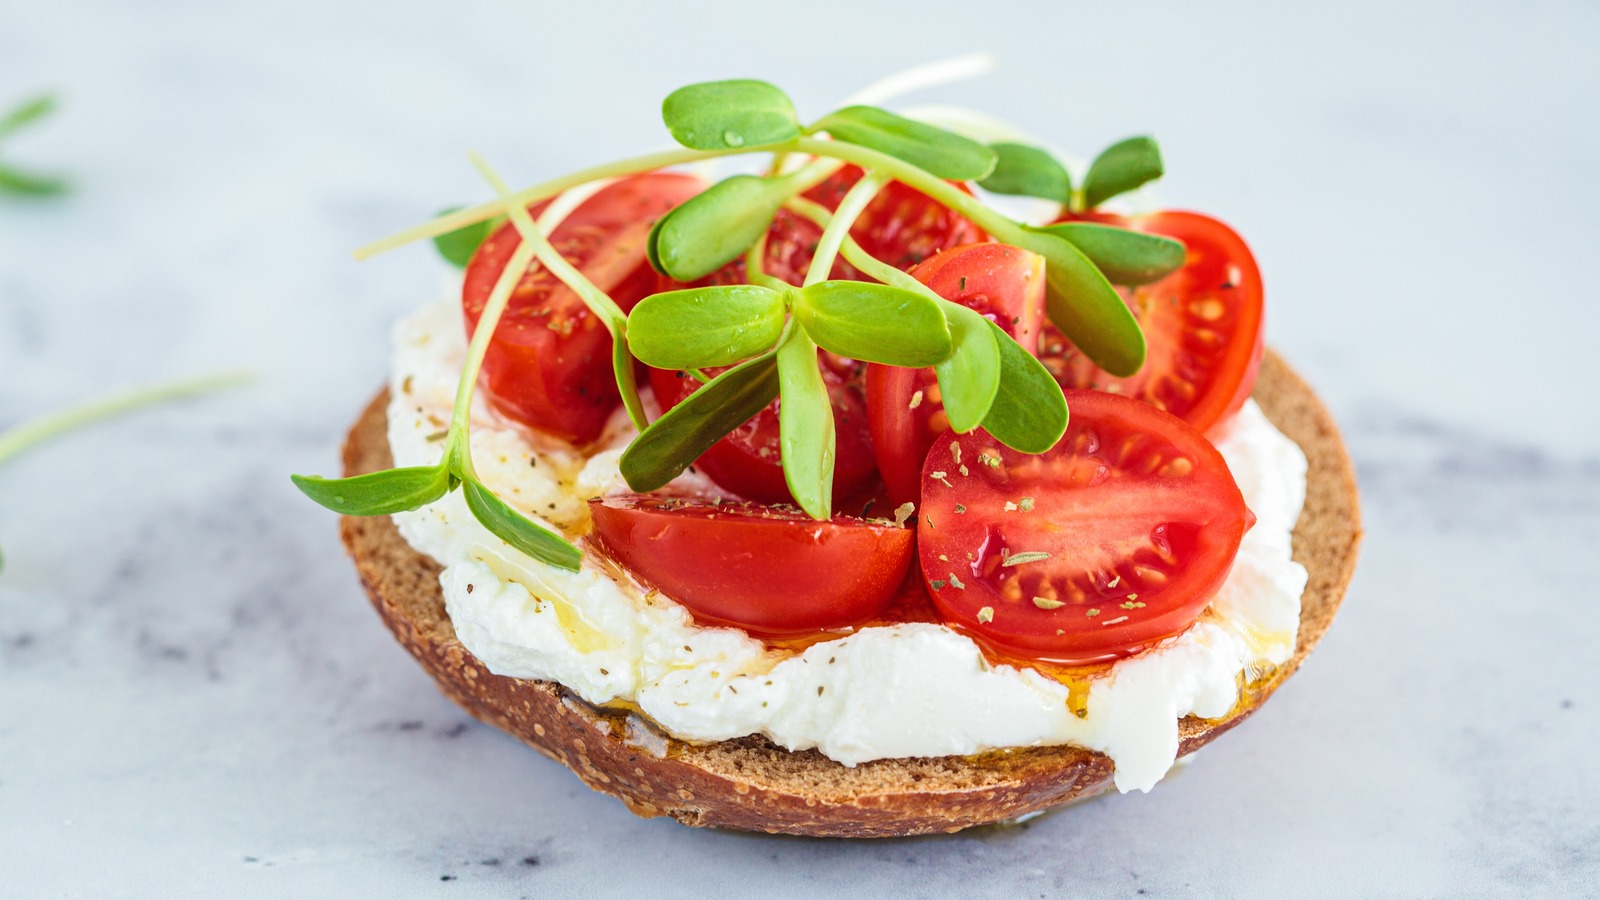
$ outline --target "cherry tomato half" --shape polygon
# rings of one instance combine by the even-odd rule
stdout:
[[[912,268],[909,273],[946,299],[967,306],[994,322],[1025,347],[1036,347],[1043,316],[1045,283],[1043,258],[1031,252],[999,243],[980,243],[946,249]],[[866,394],[873,452],[890,498],[895,504],[918,501],[922,465],[936,437],[950,430],[933,370],[871,364],[866,371]]]
[[[1052,324],[1046,327],[1038,354],[1064,388],[1092,388],[1132,396],[1180,417],[1204,432],[1235,414],[1251,393],[1264,351],[1262,323],[1263,291],[1260,273],[1248,246],[1234,231],[1220,221],[1198,213],[1167,211],[1128,218],[1098,213],[1076,217],[1179,239],[1187,245],[1187,261],[1181,269],[1150,285],[1120,290],[1147,335],[1148,357],[1141,371],[1128,378],[1116,378],[1101,370],[1073,348]]]
[[[483,361],[482,385],[494,408],[520,423],[577,444],[593,442],[620,401],[612,372],[610,333],[573,292],[536,262],[516,287]],[[605,187],[576,208],[550,235],[556,249],[626,310],[655,288],[656,277],[644,260],[644,245],[654,219],[705,188],[699,178],[675,173],[651,173],[624,179]],[[465,272],[462,303],[469,335],[475,328],[495,284],[521,240],[513,224],[507,222],[479,247]],[[545,203],[531,208],[536,216]]]
[[[1221,455],[1202,434],[1178,418],[1130,398],[1094,391],[1067,391],[1071,420],[1064,438],[1049,452],[1035,456],[1010,451],[981,430],[940,441],[927,456],[918,528],[919,557],[929,592],[945,620],[999,651],[1032,658],[1079,664],[1123,656],[1187,629],[1225,581],[1245,532],[1255,522]]]
[[[595,525],[593,538],[607,555],[684,606],[703,624],[735,626],[763,636],[785,636],[845,627],[872,619],[892,600],[912,563],[914,534],[907,528],[843,516],[818,522],[793,509],[686,499],[646,497],[612,497],[589,501]]]
[[[774,402],[707,450],[694,465],[722,487],[746,499],[772,504],[793,502],[782,471],[779,413],[780,399]],[[821,352],[818,360],[832,402],[836,444],[833,492],[836,504],[867,487],[876,469],[870,441],[867,410],[857,362]],[[700,383],[684,371],[650,370],[650,382],[663,409],[672,408],[700,387]]]

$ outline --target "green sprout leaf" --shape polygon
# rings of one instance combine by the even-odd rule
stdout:
[[[835,455],[835,430],[830,396],[818,365],[816,344],[801,330],[793,331],[777,352],[777,366],[782,398],[779,410],[781,458],[786,483],[797,504],[813,519],[830,519]]]
[[[38,197],[59,195],[66,192],[69,186],[66,180],[58,177],[41,175],[25,172],[9,166],[0,165],[0,192],[24,196],[34,196]]]
[[[655,368],[674,369],[726,366],[757,355],[771,348],[781,335],[785,320],[785,296],[777,291],[753,285],[730,285],[687,289],[656,294],[642,299],[629,316],[627,332],[630,349],[640,360]]]
[[[683,203],[657,221],[651,232],[646,255],[656,270],[680,281],[693,281],[708,275],[741,256],[765,234],[775,214],[795,190],[788,180],[739,175],[728,178]]]
[[[465,268],[480,245],[505,221],[505,217],[497,217],[468,225],[456,230],[435,236],[432,241],[440,255],[448,262],[458,268]],[[457,212],[462,207],[452,207],[441,211],[438,215],[442,216]]]
[[[782,142],[800,136],[801,131],[791,99],[776,86],[759,80],[739,79],[689,85],[673,92],[663,102],[663,118],[674,139],[686,147],[707,151],[746,148]]]
[[[1136,286],[1156,281],[1182,267],[1186,259],[1186,248],[1181,242],[1165,237],[1097,223],[1072,222],[1054,224],[1037,229],[1066,239],[1079,249],[1114,284]]]
[[[778,396],[780,387],[774,350],[725,371],[665,413],[641,433],[624,451],[619,462],[620,471],[632,490],[642,493],[658,489],[679,475],[717,441],[760,412]]]
[[[1118,377],[1127,377],[1137,372],[1144,362],[1146,347],[1142,331],[1131,311],[1107,279],[1082,251],[1059,235],[1035,229],[1022,229],[1011,242],[1046,257],[1046,313],[1070,341],[1099,367]]]
[[[849,358],[906,367],[926,367],[946,361],[953,349],[951,334],[939,302],[924,294],[886,285],[852,281],[820,281],[795,292],[794,316],[815,343],[830,351]]]
[[[317,476],[292,475],[291,480],[306,496],[326,508],[347,516],[377,516],[412,510],[443,497],[451,488],[451,479],[448,466],[442,465],[389,469],[346,478],[328,479]]]
[[[1061,388],[1042,363],[991,321],[999,351],[1001,373],[999,389],[982,426],[1000,442],[1019,452],[1036,454],[1046,452],[1060,440],[1068,425],[1069,410]]]
[[[1092,209],[1110,198],[1133,190],[1163,174],[1163,165],[1158,145],[1152,137],[1139,136],[1123,140],[1106,149],[1092,163],[1084,181],[1083,198],[1085,207]]]
[[[998,158],[994,170],[985,178],[979,181],[981,187],[998,194],[1034,197],[1065,204],[1069,202],[1072,192],[1071,177],[1064,167],[1047,151],[1029,145],[1013,143],[997,143],[989,145]]]
[[[45,94],[24,102],[0,117],[0,140],[53,113],[56,108],[56,100],[53,95]]]
[[[462,482],[463,495],[474,517],[489,531],[524,554],[547,564],[571,571],[578,571],[583,553],[561,537],[531,521],[504,503],[478,481],[469,479]]]
[[[892,155],[939,178],[954,180],[976,180],[986,178],[996,167],[996,152],[985,145],[937,127],[909,119],[876,107],[852,106],[831,113],[812,125],[810,131],[826,131],[837,139]]]
[[[935,366],[935,372],[952,429],[960,433],[968,432],[980,425],[988,414],[999,389],[1001,374],[1000,350],[987,319],[969,308],[951,302],[943,305],[955,347],[946,361]]]

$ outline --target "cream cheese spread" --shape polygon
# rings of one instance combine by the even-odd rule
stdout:
[[[459,492],[394,519],[408,543],[444,566],[440,578],[448,614],[463,645],[497,675],[557,681],[590,703],[630,702],[671,735],[690,741],[715,741],[759,733],[790,750],[813,748],[847,766],[882,758],[971,754],[996,749],[1068,743],[1106,754],[1115,764],[1115,785],[1122,791],[1151,789],[1176,761],[1180,717],[1224,717],[1237,702],[1241,672],[1247,682],[1292,657],[1307,574],[1291,557],[1291,532],[1304,500],[1306,460],[1298,447],[1273,427],[1251,400],[1217,443],[1258,522],[1246,535],[1228,581],[1199,621],[1186,632],[1119,662],[1089,683],[1085,716],[1069,708],[1068,687],[1031,669],[991,664],[970,639],[940,625],[917,623],[865,628],[798,652],[776,650],[736,629],[699,627],[676,601],[640,586],[590,551],[577,573],[531,561],[486,531],[469,513]],[[634,431],[620,410],[597,451],[588,457],[506,422],[479,399],[473,404],[472,453],[480,476],[495,493],[535,521],[574,537],[588,528],[588,498],[627,491],[616,464]],[[397,467],[437,463],[466,346],[458,306],[440,302],[397,324],[388,418],[390,444]],[[669,488],[679,494],[717,494],[715,484],[687,473]]]

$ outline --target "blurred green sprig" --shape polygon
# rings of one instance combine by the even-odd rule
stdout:
[[[62,194],[68,190],[68,181],[57,175],[44,174],[16,167],[0,157],[0,195],[43,197]],[[53,94],[43,94],[26,101],[0,116],[0,144],[13,135],[41,121],[57,109],[57,101]]]

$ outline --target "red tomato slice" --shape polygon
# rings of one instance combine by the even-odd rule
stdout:
[[[918,529],[920,563],[930,594],[946,621],[1000,652],[1075,664],[1121,657],[1187,629],[1225,581],[1245,532],[1255,522],[1221,455],[1201,433],[1179,419],[1133,399],[1094,391],[1068,391],[1070,427],[1055,448],[1037,457],[1011,451],[980,430],[941,441],[927,456]]]
[[[536,262],[517,286],[485,355],[481,383],[494,408],[520,423],[577,444],[593,442],[620,401],[611,368],[611,339],[608,331],[573,292]],[[645,241],[654,219],[705,188],[699,178],[675,173],[651,173],[624,179],[605,187],[579,206],[555,230],[550,239],[557,250],[626,310],[655,288],[656,277],[643,258]],[[462,303],[469,335],[475,328],[493,288],[521,239],[513,224],[507,222],[480,246],[466,269]],[[545,203],[530,209],[537,215]]]
[[[773,403],[707,450],[694,464],[720,486],[744,498],[768,504],[793,503],[781,466],[779,400]],[[867,410],[857,363],[823,352],[818,358],[833,407],[836,446],[833,494],[836,505],[868,487],[876,468],[869,435]],[[683,371],[650,370],[650,382],[663,409],[672,408],[699,388],[700,383]]]
[[[1004,244],[980,243],[947,249],[915,266],[909,273],[948,300],[965,305],[992,320],[1025,347],[1036,347],[1044,309],[1044,259],[1036,254]],[[866,377],[867,408],[873,451],[890,497],[895,504],[918,501],[923,461],[937,436],[950,430],[939,396],[939,387],[932,369],[915,369],[869,364]]]
[[[909,528],[843,516],[819,522],[794,509],[673,498],[613,497],[589,501],[595,524],[594,539],[608,556],[688,608],[702,624],[729,625],[766,636],[785,636],[845,627],[867,621],[883,610],[894,597],[909,568],[915,543]]]
[[[1129,218],[1097,213],[1076,217],[1174,238],[1187,244],[1187,264],[1161,281],[1131,289],[1119,289],[1145,331],[1149,353],[1144,367],[1131,378],[1116,378],[1101,370],[1073,348],[1053,325],[1046,325],[1039,355],[1064,388],[1092,388],[1135,397],[1180,417],[1204,432],[1235,414],[1251,393],[1263,354],[1263,289],[1260,273],[1248,246],[1234,231],[1220,221],[1198,213],[1167,211]]]

